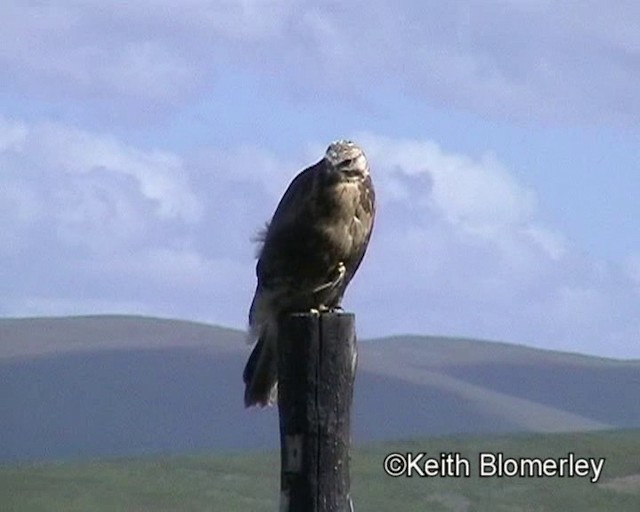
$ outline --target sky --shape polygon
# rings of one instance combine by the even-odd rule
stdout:
[[[68,1],[49,2],[5,0],[0,9],[0,317],[113,313],[142,314],[202,321],[243,329],[255,285],[255,233],[268,221],[284,189],[297,172],[320,159],[330,141],[350,137],[367,153],[377,194],[377,223],[367,255],[342,305],[356,314],[360,338],[402,334],[467,336],[616,358],[640,358],[640,96],[640,3],[633,2],[526,0],[464,1],[398,1],[208,0]]]

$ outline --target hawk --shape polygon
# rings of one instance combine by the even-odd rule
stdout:
[[[277,393],[277,354],[278,344],[277,321],[282,314],[315,310],[320,312],[339,308],[347,286],[361,263],[370,238],[375,216],[375,194],[365,153],[354,143],[345,139],[330,144],[323,158],[297,175],[290,184],[279,203],[271,220],[260,237],[262,242],[256,267],[257,285],[249,313],[249,342],[257,341],[244,369],[243,378],[246,386],[244,399],[246,408],[255,405],[264,406],[274,403]]]

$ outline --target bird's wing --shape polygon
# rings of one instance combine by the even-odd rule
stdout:
[[[319,171],[318,167],[325,164],[321,161],[299,173],[292,181],[282,197],[266,230],[256,269],[259,288],[270,288],[284,280],[291,281],[299,281],[308,270],[309,263],[313,260],[318,251],[314,245],[315,213],[315,183],[314,174]]]
[[[307,256],[308,250],[309,231],[313,229],[311,206],[314,189],[314,173],[319,171],[318,166],[325,164],[321,161],[302,171],[293,179],[280,201],[269,224],[261,235],[262,244],[259,250],[256,267],[257,285],[249,314],[249,322],[251,329],[251,338],[255,338],[269,321],[273,322],[273,316],[277,315],[285,297],[292,294],[297,287],[304,286],[302,277],[308,266]]]
[[[270,222],[267,231],[277,231],[281,230],[291,223],[295,221],[300,212],[304,211],[308,205],[308,201],[313,194],[315,175],[324,164],[324,160],[322,160],[302,171],[292,180],[278,204]]]

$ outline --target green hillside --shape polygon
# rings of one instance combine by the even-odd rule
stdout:
[[[582,512],[637,512],[640,508],[640,430],[571,434],[533,434],[497,437],[453,437],[381,444],[354,451],[352,465],[352,491],[356,510],[418,512],[450,511],[491,512],[510,511],[562,512],[578,510]],[[278,491],[278,456],[274,453],[253,455],[203,456],[111,460],[76,463],[72,462],[0,468],[0,510],[14,512],[191,511],[277,511]],[[592,484],[588,478],[478,478],[473,464],[470,478],[391,478],[383,473],[383,460],[389,452],[457,452],[474,462],[479,452],[502,452],[509,457],[564,457],[570,451],[581,457],[606,458],[600,482]]]
[[[179,320],[117,315],[79,317],[0,319],[0,462],[141,456],[164,454],[231,452],[274,449],[277,445],[277,410],[245,410],[243,403],[242,371],[250,350],[241,331]],[[551,351],[504,343],[431,336],[398,336],[375,340],[360,340],[353,414],[353,440],[358,445],[401,438],[419,438],[455,434],[499,434],[515,432],[570,432],[640,428],[640,361],[625,361]]]

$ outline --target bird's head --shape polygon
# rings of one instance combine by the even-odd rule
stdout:
[[[341,181],[361,181],[369,175],[369,167],[368,162],[364,153],[354,142],[347,140],[339,140],[330,144],[325,153],[325,159],[329,171],[333,173],[337,173]]]

